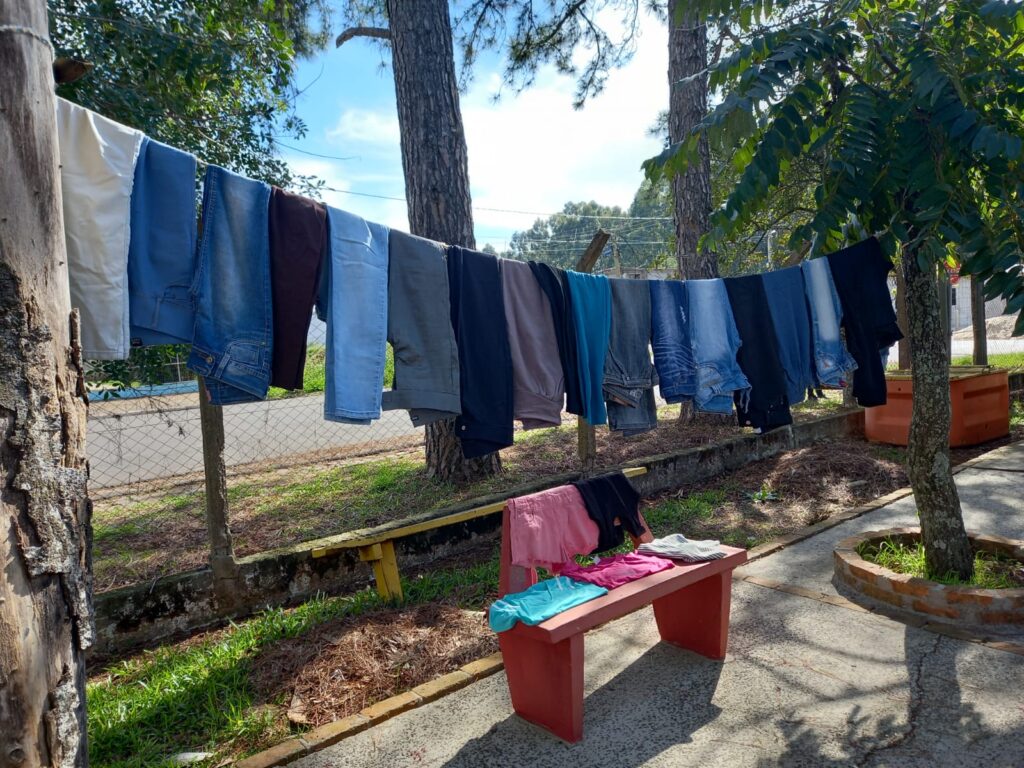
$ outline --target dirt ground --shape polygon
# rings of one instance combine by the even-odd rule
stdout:
[[[497,637],[487,627],[482,613],[463,610],[450,605],[431,603],[411,608],[390,610],[326,623],[304,636],[280,643],[257,655],[252,661],[252,685],[259,699],[267,702],[282,701],[277,714],[294,725],[307,724],[314,727],[353,714],[375,702],[434,679],[497,650]]]

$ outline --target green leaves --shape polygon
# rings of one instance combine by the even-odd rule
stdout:
[[[696,4],[713,21],[727,25],[738,41],[710,72],[710,80],[722,96],[697,129],[717,152],[729,157],[739,176],[714,217],[705,243],[719,250],[741,237],[754,237],[750,222],[769,205],[774,191],[785,185],[795,163],[813,158],[821,172],[809,183],[810,218],[790,223],[788,246],[814,253],[837,247],[865,232],[878,234],[890,254],[901,245],[915,254],[923,270],[952,261],[985,282],[985,296],[1006,298],[1011,313],[1024,309],[1024,3],[963,0],[929,5],[903,0],[888,2],[858,0],[818,7],[804,4],[798,14],[793,4],[705,0]],[[666,176],[685,168],[697,142],[691,137],[644,166],[651,175]]]

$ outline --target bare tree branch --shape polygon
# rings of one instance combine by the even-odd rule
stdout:
[[[361,26],[348,28],[338,35],[336,42],[336,47],[340,47],[346,42],[357,37],[364,37],[375,38],[390,41],[391,37],[390,31],[385,28]]]

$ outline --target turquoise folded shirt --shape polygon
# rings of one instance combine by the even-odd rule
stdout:
[[[528,625],[536,625],[564,611],[608,593],[608,589],[593,584],[577,582],[566,578],[556,577],[538,583],[521,592],[505,595],[490,606],[488,617],[490,626],[493,631],[500,632],[511,629],[518,620]]]

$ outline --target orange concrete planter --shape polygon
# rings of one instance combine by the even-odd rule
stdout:
[[[950,447],[958,447],[980,444],[1009,434],[1009,394],[1008,371],[983,367],[950,368],[951,425],[950,432]],[[901,445],[908,445],[912,406],[913,386],[909,372],[887,373],[887,405],[865,409],[865,436],[870,441]]]
[[[914,614],[933,621],[994,627],[1003,626],[1024,626],[1024,588],[1002,589],[982,589],[964,586],[951,586],[895,572],[865,560],[858,554],[857,547],[864,542],[879,542],[889,538],[908,544],[921,538],[917,528],[896,528],[868,532],[844,539],[834,549],[834,583],[840,591],[856,601]],[[1024,542],[997,537],[968,533],[971,543],[976,550],[995,552],[1024,561]]]

